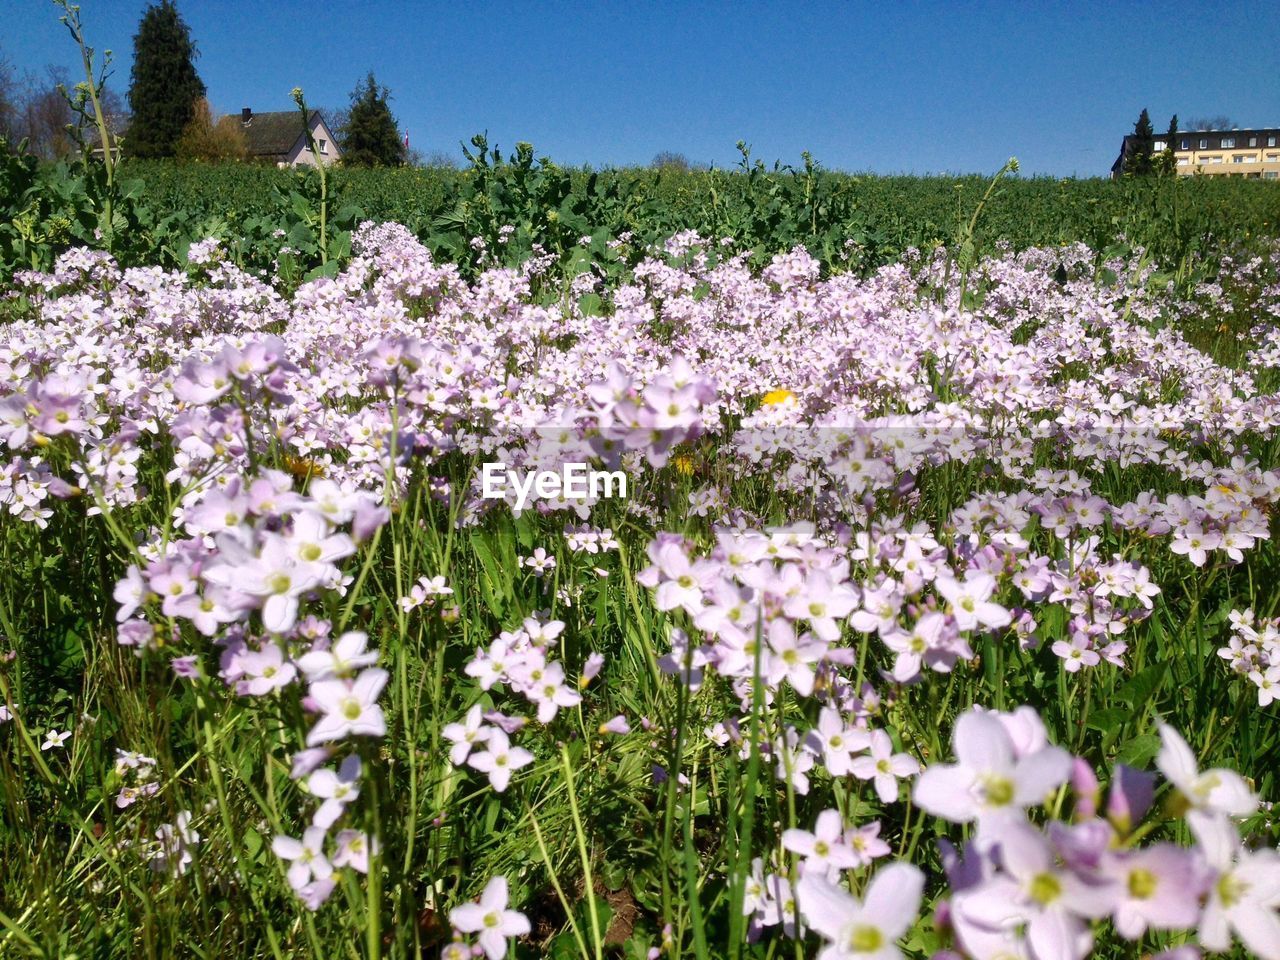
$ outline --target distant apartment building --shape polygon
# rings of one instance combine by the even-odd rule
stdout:
[[[1172,146],[1177,176],[1188,176],[1197,174],[1215,176],[1233,176],[1255,179],[1280,180],[1280,128],[1258,129],[1207,130],[1179,132],[1173,139]],[[1120,153],[1110,171],[1113,179],[1123,174],[1126,164],[1133,155],[1136,139],[1132,134],[1123,139]],[[1156,135],[1153,144],[1153,159],[1170,146],[1166,135]]]

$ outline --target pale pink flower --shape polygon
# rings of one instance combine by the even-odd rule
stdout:
[[[924,882],[923,874],[914,866],[901,862],[888,865],[877,872],[861,901],[817,872],[806,872],[796,885],[801,912],[809,926],[826,940],[817,960],[900,960],[902,955],[896,943],[910,928],[917,918]]]
[[[784,848],[804,857],[806,873],[810,871],[824,873],[832,869],[847,869],[858,865],[859,857],[844,843],[844,829],[841,817],[837,810],[827,809],[818,814],[813,833],[795,828],[784,830],[780,839]]]
[[[343,761],[336,773],[329,769],[320,769],[311,774],[307,781],[307,791],[324,801],[313,816],[313,824],[325,830],[329,829],[341,816],[347,805],[359,796],[360,790],[361,761],[357,755],[352,754]]]
[[[324,714],[307,735],[307,746],[312,747],[327,742],[343,739],[351,735],[380,737],[385,735],[386,727],[383,712],[376,702],[390,676],[381,668],[371,668],[364,671],[353,681],[338,679],[314,681],[309,688],[309,695]]]
[[[361,668],[375,664],[378,659],[378,651],[366,651],[367,634],[357,631],[349,631],[339,636],[326,650],[313,650],[296,658],[296,663],[310,681],[349,677]]]
[[[301,891],[312,879],[322,880],[328,878],[333,872],[332,866],[323,853],[323,847],[326,836],[325,828],[313,825],[305,830],[301,840],[278,834],[272,841],[272,850],[282,859],[290,863],[287,873],[288,881],[295,892]]]
[[[1258,799],[1239,774],[1225,769],[1212,769],[1201,773],[1194,755],[1184,739],[1170,726],[1162,723],[1159,729],[1162,746],[1156,757],[1156,766],[1199,813],[1237,817],[1247,817],[1257,809]]]
[[[520,747],[512,747],[506,733],[499,729],[494,729],[490,734],[484,751],[471,753],[467,760],[467,764],[479,771],[487,774],[494,789],[500,793],[505,791],[508,785],[513,771],[533,762],[534,758],[530,752]]]
[[[963,630],[971,630],[979,628],[992,629],[1009,625],[1013,621],[1008,609],[988,600],[998,587],[995,578],[989,574],[970,570],[962,582],[947,576],[939,576],[935,582],[935,587],[946,600],[959,628]]]
[[[468,711],[463,722],[454,722],[446,725],[441,731],[442,736],[453,744],[449,755],[451,763],[456,766],[463,764],[472,750],[488,741],[492,728],[486,727],[483,722],[483,712],[480,704],[475,704]]]
[[[1137,940],[1149,929],[1178,930],[1194,927],[1200,916],[1199,902],[1208,878],[1204,868],[1192,853],[1170,843],[1157,843],[1150,847],[1104,855],[1100,875],[1115,885],[1118,894],[1113,906],[1113,920],[1117,933],[1126,939]]]
[[[1000,827],[1005,823],[1022,820],[1027,807],[1043,802],[1051,792],[1067,781],[1071,772],[1071,756],[1057,746],[1047,746],[1020,758],[1016,757],[1014,744],[1001,721],[994,716],[974,709],[962,715],[956,722],[953,741],[958,763],[954,765],[935,764],[926,769],[916,782],[913,797],[916,804],[930,813],[954,822],[977,820],[980,838],[988,844],[997,840]]]
[[[1250,952],[1263,960],[1280,960],[1280,855],[1270,849],[1251,851],[1243,848],[1237,830],[1224,816],[1194,820],[1191,825],[1206,860],[1216,875],[1210,887],[1199,927],[1199,942],[1211,951],[1224,952],[1230,949],[1233,930]]]
[[[486,884],[478,903],[467,903],[454,908],[449,915],[450,924],[461,933],[478,933],[477,942],[489,960],[501,960],[507,954],[507,939],[527,935],[532,928],[525,914],[507,908],[508,900],[508,889],[505,877],[495,876]]]
[[[882,803],[896,802],[899,794],[897,780],[913,776],[920,772],[920,765],[916,759],[905,753],[892,753],[892,740],[885,731],[877,729],[870,732],[870,755],[857,757],[852,761],[851,772],[858,778],[864,780],[873,779],[876,791]]]

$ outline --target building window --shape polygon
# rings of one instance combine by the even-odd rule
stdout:
[[[1267,146],[1272,147],[1276,146],[1277,138],[1274,136],[1269,136],[1267,139]]]
[[[1236,155],[1231,158],[1233,163],[1239,164],[1245,162],[1247,158],[1242,155]]]
[[[1280,172],[1274,171],[1267,171],[1263,173],[1263,178],[1268,179],[1275,179],[1280,176]]]
[[[1182,138],[1180,150],[1186,150],[1190,149],[1190,143],[1189,138]]]
[[[327,141],[324,139],[317,139],[318,149],[319,153],[323,154],[327,154]]]
[[[1211,156],[1202,158],[1202,162],[1205,164],[1219,164],[1223,161],[1221,156]]]
[[[1231,149],[1235,147],[1235,137],[1223,137],[1221,143],[1221,149]]]
[[[1199,141],[1199,149],[1203,150],[1208,149],[1209,141],[1205,138],[1201,138]]]
[[[1189,158],[1185,157],[1181,157],[1177,159],[1177,165],[1187,165],[1189,162]]]
[[[1257,146],[1257,137],[1250,137],[1248,140],[1248,146],[1252,148]]]
[[[1167,142],[1160,140],[1154,141],[1153,148],[1154,152],[1163,152],[1167,146]]]

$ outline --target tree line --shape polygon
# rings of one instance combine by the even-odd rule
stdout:
[[[124,156],[151,159],[248,160],[248,147],[239,115],[217,116],[195,65],[198,54],[196,43],[174,0],[156,0],[144,12],[133,40],[133,58],[128,90],[124,99],[109,86],[103,90],[103,106]],[[21,150],[49,161],[71,156],[80,149],[79,125],[84,119],[74,108],[75,90],[63,68],[49,67],[44,77],[18,70],[0,51],[0,139],[9,150]],[[370,73],[355,86],[347,108],[320,111],[336,137],[344,164],[362,166],[399,166],[412,159],[390,107],[391,92]]]

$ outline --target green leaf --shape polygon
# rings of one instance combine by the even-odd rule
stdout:
[[[579,960],[580,954],[575,938],[570,930],[566,930],[555,936],[547,946],[545,956],[551,960]]]
[[[293,224],[287,235],[288,245],[305,250],[310,249],[314,242],[312,231],[308,223],[299,220]]]
[[[300,219],[304,221],[310,221],[315,215],[310,203],[306,197],[302,194],[297,192],[290,193],[290,206],[295,215]]]
[[[1169,662],[1162,662],[1147,668],[1134,676],[1117,690],[1115,696],[1119,699],[1131,705],[1135,710],[1147,704],[1155,695],[1159,689],[1169,666]]]
[[[1141,769],[1157,754],[1161,747],[1160,737],[1154,734],[1143,734],[1128,740],[1117,752],[1114,762]]]
[[[255,829],[248,828],[245,835],[244,842],[247,855],[250,860],[256,860],[259,852],[263,846],[263,838]]]
[[[1106,733],[1111,733],[1116,731],[1128,720],[1133,716],[1131,709],[1120,707],[1113,707],[1095,711],[1089,715],[1086,726],[1091,729]]]
[[[339,266],[338,262],[334,260],[330,260],[327,264],[321,265],[314,268],[305,275],[304,280],[309,281],[322,277],[332,277],[336,276],[339,270]]]

